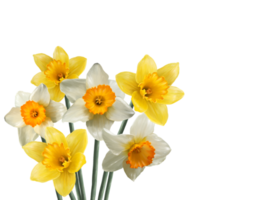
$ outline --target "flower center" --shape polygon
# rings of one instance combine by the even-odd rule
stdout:
[[[58,74],[58,79],[62,78],[63,77],[64,79],[64,75],[61,73]]]
[[[43,106],[33,101],[28,101],[22,106],[21,107],[21,115],[26,125],[30,125],[33,127],[37,126],[35,125],[39,125],[44,121],[45,121],[46,116],[45,114],[45,110]]]
[[[108,107],[112,106],[115,101],[115,94],[110,87],[111,86],[105,85],[99,85],[96,87],[92,87],[94,88],[87,89],[86,93],[83,97],[84,100],[86,104],[85,103],[85,107],[87,107],[91,113],[95,114],[99,114],[101,115],[107,112]]]
[[[46,168],[50,169],[51,170],[57,170],[61,172],[63,172],[63,169],[68,167],[71,161],[70,150],[69,148],[65,148],[64,144],[63,143],[59,144],[58,143],[55,143],[51,144],[47,144],[42,154],[44,157],[44,161],[43,159],[42,164],[46,166]]]
[[[59,159],[60,162],[63,163],[65,162],[65,159],[62,155]]]
[[[95,99],[95,103],[98,105],[101,105],[103,101],[103,97],[100,96]]]
[[[125,163],[130,164],[130,168],[135,168],[147,166],[151,164],[153,160],[155,153],[155,149],[151,144],[149,141],[145,141],[138,144],[135,144],[133,145],[128,153],[128,159]]]
[[[44,73],[48,79],[52,81],[56,84],[58,85],[61,82],[68,77],[69,69],[70,68],[67,68],[65,63],[63,63],[59,60],[53,60],[47,65],[47,69]]]
[[[162,101],[164,94],[165,96],[168,92],[169,85],[168,84],[164,77],[159,77],[155,71],[154,73],[147,75],[144,79],[139,85],[140,90],[140,94],[144,97],[143,98],[147,100],[156,103],[160,98]]]

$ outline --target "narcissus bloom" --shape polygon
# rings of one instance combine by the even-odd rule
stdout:
[[[45,182],[53,180],[55,188],[60,195],[65,196],[69,194],[72,190],[74,186],[76,181],[75,172],[79,171],[86,162],[84,154],[83,154],[86,148],[88,140],[87,137],[86,130],[82,129],[76,130],[74,131],[65,138],[64,134],[52,127],[47,127],[45,135],[47,143],[38,142],[34,141],[27,144],[23,148],[27,155],[38,162],[38,163],[33,169],[31,173],[31,180],[39,182]]]
[[[5,121],[10,125],[18,128],[20,144],[23,146],[29,142],[34,141],[38,136],[37,134],[41,135],[44,139],[45,135],[45,128],[48,126],[53,126],[53,124],[61,119],[63,115],[66,111],[66,107],[63,104],[50,100],[50,96],[47,88],[44,84],[40,84],[33,92],[32,94],[25,92],[21,92],[21,91],[16,94],[15,101],[15,105],[5,117]]]
[[[134,115],[134,111],[132,109],[123,99],[125,95],[119,88],[114,80],[108,80],[109,76],[104,71],[100,64],[94,64],[89,71],[87,75],[86,79],[82,79],[64,80],[61,84],[61,91],[65,93],[70,101],[75,104],[73,104],[64,115],[62,119],[63,122],[71,122],[73,123],[79,121],[86,122],[86,125],[91,135],[97,140],[102,140],[102,132],[103,128],[110,129],[114,121],[122,121],[131,117]]]
[[[103,139],[110,151],[106,155],[103,161],[102,166],[104,171],[112,172],[123,168],[127,176],[133,181],[142,173],[146,166],[152,166],[157,165],[164,161],[171,150],[168,144],[162,139],[153,133],[154,129],[154,123],[149,120],[143,113],[142,115],[138,116],[130,130],[130,135],[115,135],[106,129],[104,129],[103,134]]]
[[[161,68],[157,69],[156,63],[150,56],[146,55],[139,63],[137,67],[137,73],[127,72],[122,72],[116,75],[116,80],[121,90],[125,93],[131,96],[135,111],[144,112],[151,121],[155,123],[160,125],[164,125],[167,121],[168,117],[168,112],[166,104],[172,104],[183,98],[184,92],[175,86],[171,86],[178,76],[179,74],[179,63],[174,63],[168,64]]]
[[[31,81],[31,83],[37,86],[42,83],[47,86],[52,100],[59,102],[63,99],[65,94],[60,91],[60,84],[63,80],[68,79],[74,79],[78,78],[80,74],[84,71],[86,64],[87,59],[83,57],[78,56],[70,59],[68,55],[64,50],[64,49],[58,46],[55,50],[53,54],[53,58],[47,55],[42,53],[33,55],[35,63],[39,67],[41,71],[35,75]]]

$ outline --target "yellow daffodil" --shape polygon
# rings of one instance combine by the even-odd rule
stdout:
[[[179,74],[179,63],[170,63],[159,69],[157,69],[156,63],[150,56],[146,55],[139,63],[137,67],[137,73],[127,72],[122,72],[116,75],[116,80],[118,85],[123,92],[131,96],[135,111],[144,112],[149,119],[153,122],[160,125],[164,125],[167,121],[168,117],[168,112],[166,104],[172,104],[183,98],[184,92],[171,84],[175,81]]]
[[[79,76],[84,70],[86,65],[87,59],[83,57],[78,56],[70,59],[68,55],[64,50],[64,49],[58,46],[55,50],[53,54],[53,58],[47,55],[42,53],[33,55],[35,63],[39,67],[41,71],[35,75],[31,81],[31,83],[37,86],[42,83],[46,85],[49,91],[52,100],[59,102],[63,99],[65,94],[60,91],[60,84],[63,80],[70,79],[75,79],[79,78]]]
[[[114,80],[109,80],[109,75],[105,72],[100,64],[96,63],[91,68],[88,72],[86,79],[82,79],[66,80],[61,83],[61,90],[65,93],[68,98],[73,104],[67,111],[62,119],[63,122],[67,122],[74,123],[78,121],[86,122],[86,125],[89,132],[96,140],[101,141],[102,139],[102,132],[103,128],[110,129],[114,121],[122,121],[128,119],[136,113],[132,109],[124,100],[125,95],[120,89]]]
[[[55,122],[58,122],[66,111],[66,107],[61,103],[56,102],[52,100],[50,100],[50,96],[47,88],[44,84],[40,84],[32,93],[30,93],[19,91],[15,98],[15,107],[13,107],[5,117],[5,121],[12,126],[18,128],[19,138],[20,143],[22,146],[30,142],[35,140],[38,136],[38,134],[44,138],[45,138],[45,133],[46,127],[53,126]]]
[[[86,162],[84,152],[88,142],[86,130],[82,129],[76,130],[70,134],[65,138],[64,134],[52,127],[46,127],[46,139],[47,143],[37,142],[36,141],[26,144],[23,148],[27,155],[38,162],[38,163],[33,169],[31,173],[31,180],[39,182],[46,182],[50,180],[53,180],[55,188],[60,195],[65,196],[69,194],[72,190],[74,186],[76,181],[75,172],[79,171]]]
[[[144,113],[136,115],[132,121],[128,129],[128,133],[124,133],[118,135],[113,132],[109,130],[104,128],[102,135],[103,135],[103,144],[109,150],[104,153],[103,157],[100,161],[100,170],[108,172],[119,172],[121,169],[125,176],[131,183],[135,183],[143,174],[147,168],[151,168],[157,166],[161,166],[168,158],[174,150],[168,141],[159,135],[156,131],[156,124],[150,121]]]

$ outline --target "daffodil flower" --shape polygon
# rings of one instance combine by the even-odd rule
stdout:
[[[156,63],[150,56],[146,55],[139,63],[137,67],[137,73],[127,72],[122,72],[116,75],[116,80],[121,90],[128,95],[132,96],[132,102],[134,106],[135,111],[144,112],[151,121],[155,123],[160,125],[164,125],[167,121],[168,117],[168,112],[166,104],[172,104],[183,98],[184,92],[175,86],[171,86],[178,76],[179,74],[179,63],[174,63],[168,64],[161,68],[157,69]]]
[[[47,127],[45,135],[47,143],[38,142],[34,141],[26,144],[23,148],[27,155],[39,163],[32,169],[30,180],[44,183],[48,181],[53,180],[55,188],[60,195],[65,196],[69,194],[72,190],[74,186],[76,181],[75,172],[79,171],[86,162],[84,154],[83,154],[86,148],[88,142],[86,130],[84,129],[80,129],[76,130],[70,134],[66,138],[63,133],[52,127]]]
[[[20,144],[23,146],[29,142],[34,141],[40,134],[44,139],[45,135],[45,128],[48,126],[53,126],[53,124],[61,119],[63,115],[66,111],[66,107],[63,104],[50,100],[50,96],[47,88],[44,84],[40,84],[33,92],[32,94],[25,92],[20,91],[16,94],[15,101],[15,105],[5,117],[5,121],[10,125],[18,128],[19,138]]]
[[[82,72],[84,71],[86,64],[87,59],[83,57],[78,56],[70,59],[68,55],[64,50],[64,49],[58,46],[55,50],[53,54],[53,58],[47,55],[42,53],[33,55],[35,63],[39,67],[41,71],[35,75],[31,81],[31,83],[37,86],[42,83],[46,85],[49,91],[51,99],[57,102],[59,102],[63,99],[65,94],[60,91],[60,84],[63,80],[70,79],[77,79]]]
[[[154,129],[154,123],[149,120],[144,114],[137,117],[130,130],[130,134],[120,135],[116,135],[112,134],[109,130],[105,129],[103,131],[103,139],[109,149],[109,151],[106,155],[103,161],[102,166],[104,171],[112,172],[123,168],[126,174],[130,179],[134,181],[144,170],[146,166],[152,166],[157,165],[164,161],[166,157],[170,152],[171,150],[168,144],[162,139],[153,133]]]
[[[86,79],[82,79],[64,80],[61,84],[61,90],[66,94],[68,98],[73,104],[64,115],[62,119],[63,122],[71,122],[73,123],[79,121],[85,122],[89,132],[95,139],[101,141],[102,139],[102,128],[110,129],[114,121],[122,121],[131,117],[134,115],[134,111],[132,109],[123,99],[125,95],[119,88],[114,80],[108,80],[109,76],[104,71],[100,64],[94,64],[89,71],[87,75]]]

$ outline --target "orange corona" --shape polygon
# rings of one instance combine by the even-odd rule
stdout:
[[[126,163],[131,165],[129,166],[132,168],[144,167],[149,165],[152,163],[155,153],[155,149],[151,144],[149,141],[145,141],[138,144],[135,144],[133,145],[128,153],[128,159],[126,162]]]
[[[63,63],[59,60],[53,60],[47,65],[47,69],[44,73],[48,79],[52,81],[57,85],[64,80],[67,79],[69,72],[69,68],[67,68],[65,63]]]
[[[63,169],[68,167],[71,161],[70,150],[69,148],[65,148],[63,143],[59,144],[58,143],[54,143],[52,144],[48,144],[44,150],[42,154],[44,157],[44,161],[43,159],[42,164],[46,166],[46,168],[53,170],[57,170],[61,172],[63,172]]]
[[[45,108],[37,103],[33,101],[28,101],[22,106],[21,107],[21,115],[26,125],[30,125],[33,127],[37,126],[35,125],[40,125],[44,120],[45,122],[46,117],[45,112]]]
[[[154,73],[147,75],[144,79],[139,85],[140,90],[140,94],[144,97],[143,98],[147,100],[156,103],[160,98],[162,101],[164,94],[165,96],[168,92],[169,85],[168,84],[164,77],[159,77],[155,71]]]
[[[108,107],[112,106],[115,101],[115,94],[110,87],[111,86],[105,85],[99,85],[96,87],[94,87],[87,90],[85,96],[84,94],[83,98],[86,104],[84,105],[90,110],[88,111],[94,114],[98,114],[102,115],[106,112],[107,112]]]

